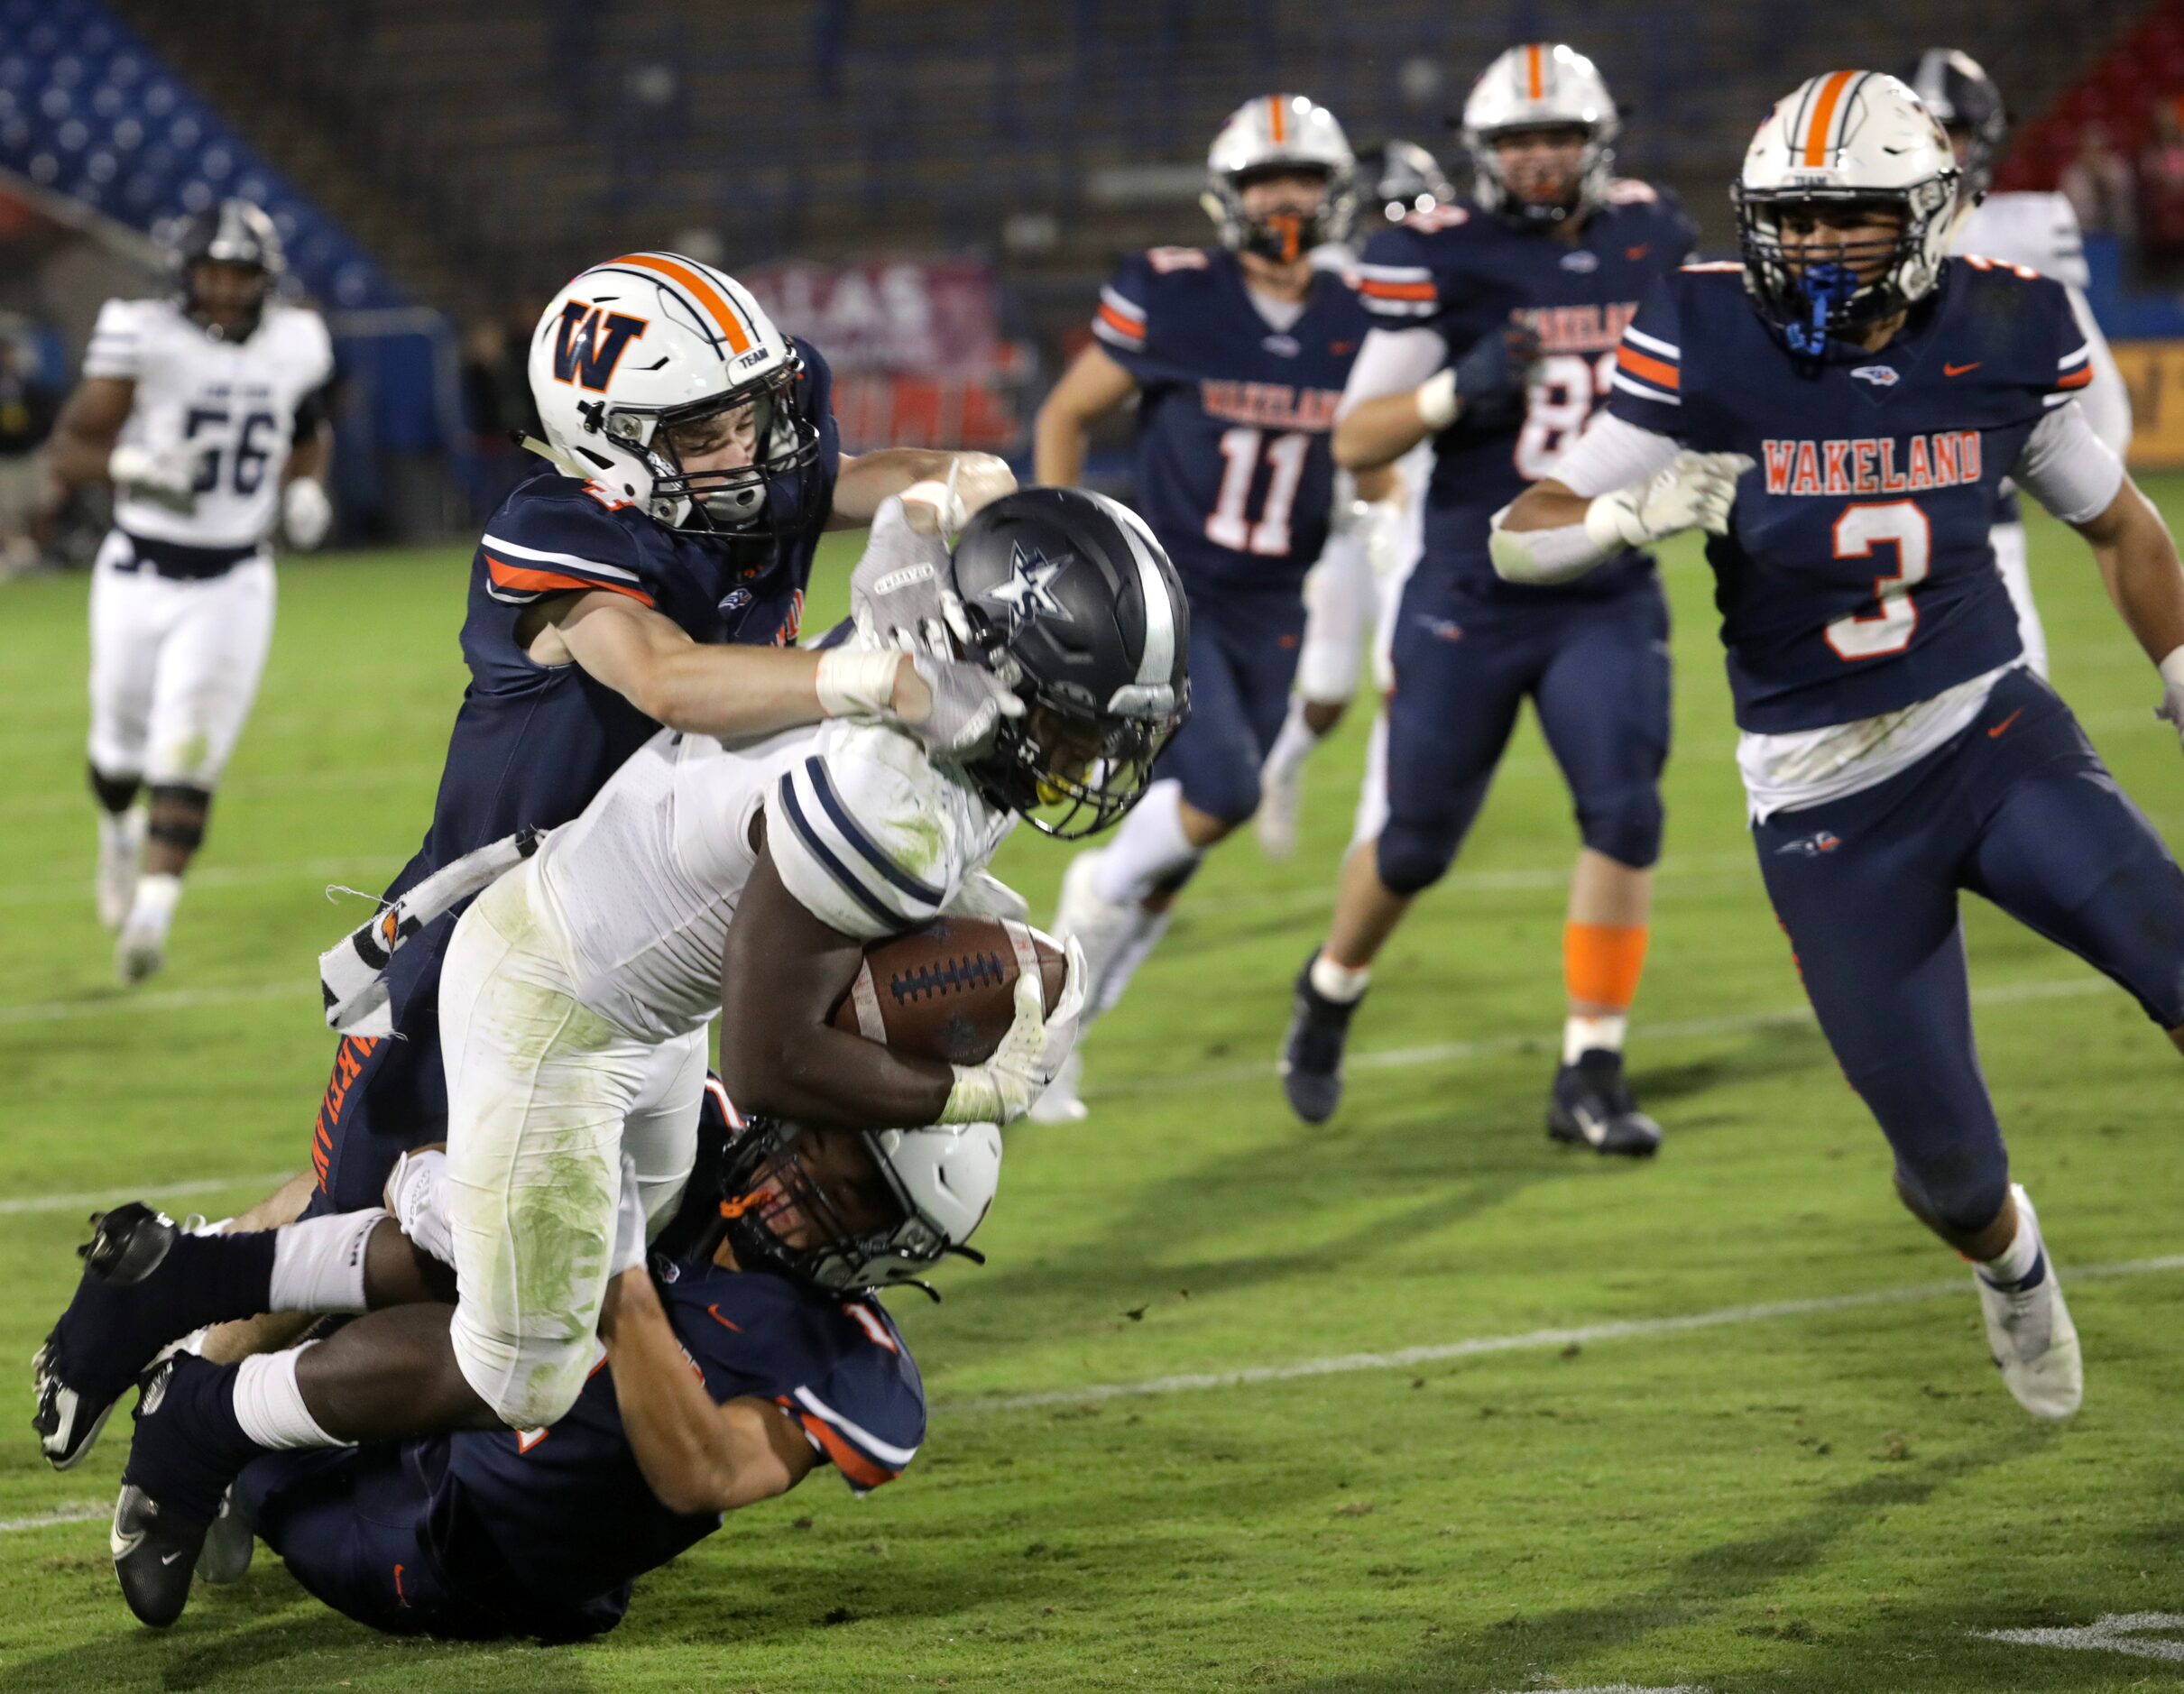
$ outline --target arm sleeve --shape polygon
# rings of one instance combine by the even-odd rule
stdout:
[[[952,823],[933,792],[939,781],[912,741],[896,731],[846,725],[841,733],[822,736],[817,750],[786,770],[770,796],[768,845],[777,870],[792,894],[821,921],[838,933],[870,941],[910,930],[940,914],[963,879],[954,849]]]
[[[1663,432],[1675,430],[1679,415],[1682,354],[1680,316],[1670,277],[1658,279],[1620,340],[1605,412],[1647,431]]]
[[[136,302],[110,299],[101,308],[86,350],[83,370],[84,377],[136,381],[141,372],[143,329]]]
[[[1590,499],[1645,482],[1673,462],[1679,447],[1672,437],[1646,428],[1604,410],[1596,414],[1580,435],[1547,473],[1573,493]]]
[[[2113,354],[2083,292],[2076,286],[2069,288],[2071,311],[2090,351],[2087,358],[2093,379],[2078,393],[2078,401],[2095,433],[2121,459],[2128,451],[2133,424],[2129,393]]]
[[[1363,401],[1415,389],[1447,363],[1447,345],[1437,331],[1423,327],[1388,328],[1376,327],[1369,331],[1351,368],[1336,415],[1338,421]]]
[[[655,584],[648,579],[648,561],[607,507],[583,492],[573,478],[536,498],[511,500],[492,520],[494,527],[483,535],[477,550],[491,596],[508,604],[526,604],[548,595],[572,591],[604,590],[623,594],[650,608],[656,606]]]
[[[2059,520],[2075,525],[2088,521],[2112,504],[2125,477],[2122,462],[2092,428],[2078,404],[2066,403],[2050,412],[2032,431],[2010,474],[2023,490]]]

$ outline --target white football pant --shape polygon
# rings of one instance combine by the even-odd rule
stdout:
[[[612,1266],[623,1151],[634,1158],[649,1216],[656,1227],[678,1201],[696,1160],[697,1115],[705,1081],[705,1030],[655,1044],[625,1034],[572,998],[572,974],[553,930],[532,908],[530,861],[493,883],[459,920],[444,966],[438,1007],[448,1095],[447,1213],[460,1292],[450,1335],[464,1377],[510,1428],[531,1429],[553,1422],[575,1403],[596,1357],[596,1328]]]
[[[214,788],[242,733],[256,693],[272,639],[276,596],[274,566],[266,554],[247,558],[221,576],[201,579],[162,578],[148,563],[135,564],[129,537],[110,531],[95,562],[90,598],[91,646],[89,759],[98,770],[115,776],[142,775],[149,784]]]

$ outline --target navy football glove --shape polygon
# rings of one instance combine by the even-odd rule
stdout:
[[[1540,344],[1536,332],[1525,326],[1512,324],[1497,334],[1489,332],[1464,354],[1452,366],[1455,391],[1463,416],[1478,422],[1505,421],[1522,410],[1531,367],[1538,358]]]

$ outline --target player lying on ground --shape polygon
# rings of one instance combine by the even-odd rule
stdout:
[[[291,545],[309,551],[326,537],[333,514],[323,484],[333,443],[322,395],[334,373],[331,340],[317,312],[274,298],[286,264],[273,221],[253,203],[233,198],[184,219],[167,246],[173,290],[169,299],[107,300],[91,334],[81,382],[57,419],[45,458],[61,494],[100,482],[114,485],[114,526],[100,548],[92,576],[89,779],[99,814],[97,903],[100,923],[118,933],[115,967],[124,982],[140,980],[161,968],[185,871],[203,839],[213,796],[250,713],[272,639],[276,589],[270,540],[279,525]]]
[[[993,1198],[1002,1147],[991,1124],[870,1135],[743,1123],[714,1082],[710,1162],[650,1256],[634,1175],[625,1181],[594,1364],[573,1406],[548,1428],[470,1430],[400,1443],[258,1451],[241,1467],[198,1568],[207,1580],[234,1581],[247,1570],[254,1532],[307,1590],[357,1621],[392,1633],[571,1641],[613,1629],[630,1605],[632,1583],[721,1527],[722,1514],[781,1495],[827,1463],[860,1495],[900,1475],[925,1437],[924,1386],[902,1336],[871,1291],[925,1275],[945,1254],[962,1253]],[[359,1251],[335,1263],[282,1252],[274,1237],[272,1296],[284,1311],[346,1312],[451,1302],[446,1159],[431,1151],[405,1158]],[[158,1366],[139,1412],[138,1442],[173,1447],[172,1474],[214,1468],[222,1440],[244,1451],[241,1418],[281,1365],[272,1354],[224,1373],[184,1355]],[[133,1205],[101,1220],[100,1248],[116,1263],[158,1260],[161,1277],[185,1280],[205,1250],[155,1212]],[[180,1608],[187,1588],[162,1584],[160,1602]],[[116,1543],[125,1582],[135,1565]]]
[[[521,828],[550,829],[575,817],[627,758],[661,726],[707,736],[745,737],[846,716],[907,726],[938,757],[980,746],[1006,693],[982,670],[937,656],[794,649],[806,585],[823,530],[869,523],[883,501],[924,479],[944,479],[954,495],[929,490],[955,523],[1014,479],[991,456],[892,450],[849,458],[839,454],[826,361],[807,343],[784,336],[731,277],[678,254],[628,253],[580,273],[543,312],[530,346],[530,380],[552,465],[516,489],[489,523],[474,558],[461,644],[470,673],[424,842],[386,892],[392,901],[465,854]],[[314,1213],[372,1207],[402,1150],[447,1136],[447,1104],[439,1041],[438,984],[459,906],[408,942],[391,965],[385,1013],[342,1039],[313,1134]]]
[[[1708,530],[1755,843],[1766,888],[1835,1057],[1888,1137],[1903,1203],[1974,1263],[1989,1343],[2010,1392],[2036,1417],[2068,1417],[2082,1396],[2079,1345],[2025,1191],[2015,1186],[1975,1051],[1958,895],[1972,889],[2105,971],[2184,1046],[2184,871],[2110,775],[2065,704],[2024,664],[2018,621],[1988,539],[2005,476],[2085,537],[2122,618],[2161,673],[2165,715],[2184,725],[2184,574],[2164,524],[2074,404],[2090,376],[2087,348],[2061,285],[2012,266],[1946,258],[1958,179],[1947,136],[1904,84],[1882,74],[1840,71],[1813,79],[1775,106],[1750,148],[1736,190],[1744,264],[1690,266],[1655,290],[1627,334],[1615,399],[1559,467],[1497,520],[1496,566],[1517,581],[1565,581],[1619,548],[1693,527]]]
[[[1142,524],[1114,502],[1073,490],[1024,490],[994,502],[934,564],[966,656],[1010,682],[1025,710],[970,764],[937,764],[903,731],[839,723],[732,745],[664,730],[638,750],[573,824],[493,845],[419,889],[438,902],[463,898],[467,875],[494,876],[457,925],[440,986],[449,1109],[449,1216],[458,1303],[371,1312],[306,1354],[283,1354],[244,1434],[261,1445],[331,1446],[485,1425],[539,1428],[563,1414],[583,1387],[608,1275],[622,1156],[632,1158],[648,1214],[659,1217],[689,1177],[708,1022],[721,1016],[722,1071],[731,1094],[761,1115],[826,1129],[1009,1121],[1022,1115],[1067,1054],[1083,993],[1080,954],[1051,1013],[1037,971],[1019,980],[1013,1024],[988,1061],[965,1066],[913,1058],[830,1025],[871,940],[911,929],[978,896],[986,862],[1018,815],[1046,827],[1092,828],[1126,811],[1184,707],[1187,614],[1173,570]],[[80,1291],[39,1358],[40,1423],[49,1455],[65,1464],[176,1327],[156,1279],[119,1302]],[[217,1496],[163,1440],[134,1452],[116,1519],[124,1589],[142,1616],[158,1617],[193,1562]],[[223,1310],[189,1309],[188,1327],[265,1311],[273,1257],[259,1235],[207,1241]],[[342,971],[361,936],[410,932],[434,914],[397,906],[323,961],[333,1021],[372,1005],[382,978]],[[355,1252],[374,1221],[369,1213],[322,1217],[285,1233],[293,1248],[336,1263]],[[250,1452],[230,1433],[213,1448],[231,1476]]]
[[[1617,108],[1595,67],[1565,45],[1531,44],[1505,51],[1481,75],[1464,107],[1476,198],[1415,215],[1368,244],[1359,287],[1378,321],[1350,375],[1333,437],[1337,462],[1357,468],[1390,465],[1431,443],[1421,553],[1405,583],[1390,645],[1391,691],[1371,750],[1357,836],[1342,865],[1331,926],[1299,973],[1281,1067],[1291,1108],[1307,1122],[1329,1118],[1341,1099],[1343,1052],[1378,959],[1417,897],[1445,875],[1476,816],[1527,698],[1569,787],[1580,837],[1563,931],[1565,1017],[1545,1120],[1551,1136],[1608,1155],[1650,1155],[1662,1137],[1625,1081],[1623,1048],[1648,944],[1652,880],[1664,824],[1659,786],[1671,726],[1667,610],[1649,554],[1629,547],[1580,585],[1514,585],[1497,577],[1488,553],[1490,515],[1543,474],[1612,388],[1614,346],[1647,289],[1691,253],[1694,227],[1666,191],[1613,174]]]
[[[1363,549],[1365,530],[1332,536],[1334,469],[1328,445],[1335,402],[1370,321],[1341,275],[1314,263],[1314,248],[1341,241],[1353,214],[1351,152],[1333,115],[1302,97],[1276,95],[1249,101],[1230,116],[1210,149],[1205,207],[1221,228],[1217,248],[1161,248],[1127,259],[1102,293],[1088,345],[1040,408],[1035,455],[1039,481],[1068,484],[1081,476],[1090,422],[1137,398],[1137,494],[1151,529],[1175,560],[1191,595],[1193,718],[1168,750],[1155,786],[1107,847],[1080,853],[1066,871],[1055,930],[1083,944],[1090,974],[1089,1018],[1113,1006],[1168,925],[1175,900],[1207,852],[1250,818],[1259,801],[1259,769],[1286,712],[1305,616],[1301,584],[1323,550]],[[1042,1121],[1073,1121],[1085,1115],[1072,1069],[1033,1114]]]

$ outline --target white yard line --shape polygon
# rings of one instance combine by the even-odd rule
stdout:
[[[45,1512],[12,1519],[0,1519],[0,1533],[14,1533],[53,1526],[108,1520],[115,1510],[112,1504],[82,1501],[62,1504]]]
[[[71,1211],[115,1204],[129,1199],[155,1201],[241,1190],[261,1193],[297,1174],[296,1168],[286,1171],[202,1179],[132,1190],[118,1187],[97,1192],[0,1198],[0,1217]]]
[[[1346,1354],[1221,1372],[1180,1374],[1134,1382],[945,1402],[935,1408],[935,1415],[1014,1412],[1277,1383],[1366,1371],[1396,1369],[1471,1358],[1689,1332],[1967,1295],[1969,1282],[1959,1279],[1862,1293],[1734,1306],[1696,1313],[1609,1321],[1411,1347],[1387,1352]],[[2184,1254],[2096,1266],[2064,1266],[2064,1273],[2073,1284],[2184,1270]]]
[[[120,1016],[135,1017],[149,1013],[284,999],[316,999],[315,982],[308,967],[276,981],[190,990],[162,990],[138,994],[116,990],[102,998],[0,1005],[0,1027],[46,1024]]]
[[[187,882],[191,894],[213,888],[244,888],[272,883],[316,881],[329,878],[363,879],[382,886],[404,863],[405,852],[318,859],[297,861],[212,866],[192,870]],[[66,879],[0,885],[0,906],[57,903],[80,899],[88,907],[92,873],[92,862],[87,854],[80,875]]]

